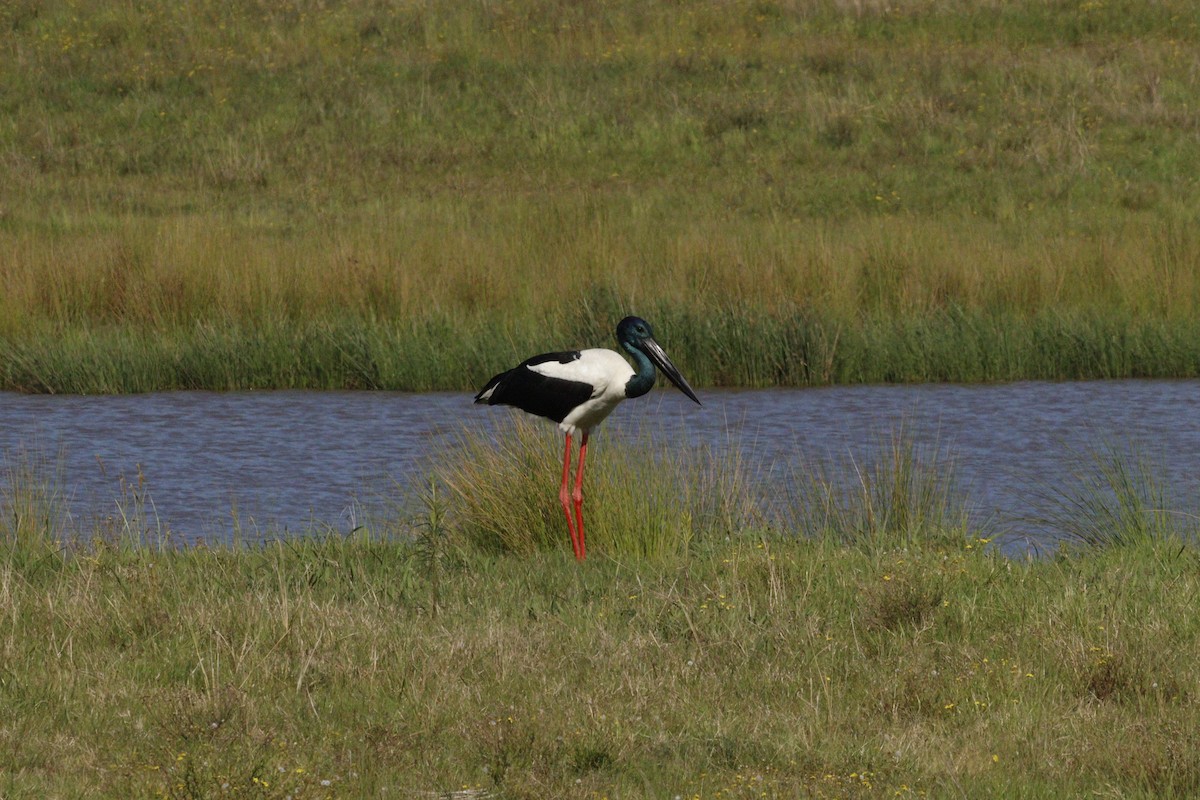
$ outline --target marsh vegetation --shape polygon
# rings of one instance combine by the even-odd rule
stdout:
[[[528,352],[610,342],[613,322],[632,311],[654,321],[686,374],[702,385],[795,385],[835,382],[1196,375],[1200,357],[1197,198],[1200,26],[1189,3],[691,3],[463,3],[151,2],[133,6],[17,1],[0,8],[0,78],[7,124],[0,132],[5,194],[0,213],[0,386],[32,391],[133,391],[160,388],[359,387],[467,389]]]

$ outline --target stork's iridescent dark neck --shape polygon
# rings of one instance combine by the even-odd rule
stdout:
[[[653,363],[642,348],[642,343],[654,336],[648,323],[637,317],[626,317],[617,327],[617,339],[622,348],[632,357],[635,367],[635,375],[628,380],[625,389],[625,395],[630,398],[638,397],[646,394],[654,387],[656,379],[656,371]]]
[[[621,342],[623,349],[630,354],[635,363],[636,369],[635,375],[626,383],[625,392],[626,396],[630,398],[638,397],[646,394],[654,387],[656,379],[656,371],[654,366],[647,356],[634,344]]]

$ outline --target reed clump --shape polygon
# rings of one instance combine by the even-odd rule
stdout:
[[[1131,444],[1111,441],[1089,451],[1078,453],[1079,468],[1058,486],[1038,488],[1031,493],[1038,508],[1030,521],[1033,526],[1050,532],[1062,542],[1071,546],[1092,548],[1162,546],[1196,541],[1200,523],[1194,503],[1187,503],[1172,492],[1160,466],[1142,449]]]
[[[46,547],[58,546],[60,537],[69,536],[74,528],[71,516],[61,461],[52,459],[36,448],[21,448],[16,451],[3,453],[3,481],[0,485],[0,541],[15,552],[30,553]]]

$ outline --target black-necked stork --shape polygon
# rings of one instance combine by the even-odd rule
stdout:
[[[636,370],[616,351],[599,348],[541,354],[526,360],[514,368],[494,376],[475,397],[475,403],[510,405],[557,422],[566,439],[561,486],[559,496],[566,516],[575,556],[582,561],[586,555],[582,509],[582,485],[588,440],[592,430],[609,415],[621,400],[645,395],[655,385],[655,365],[690,399],[700,405],[696,394],[654,338],[649,323],[631,315],[617,325],[616,336],[620,345],[633,359]],[[573,494],[568,490],[573,436],[582,433]]]

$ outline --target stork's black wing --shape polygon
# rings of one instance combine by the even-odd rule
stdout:
[[[592,397],[594,388],[591,384],[547,376],[534,371],[529,367],[553,361],[565,364],[580,358],[580,351],[567,351],[539,355],[526,360],[516,367],[493,377],[475,397],[475,403],[511,405],[532,414],[548,418],[560,423],[572,410]]]

